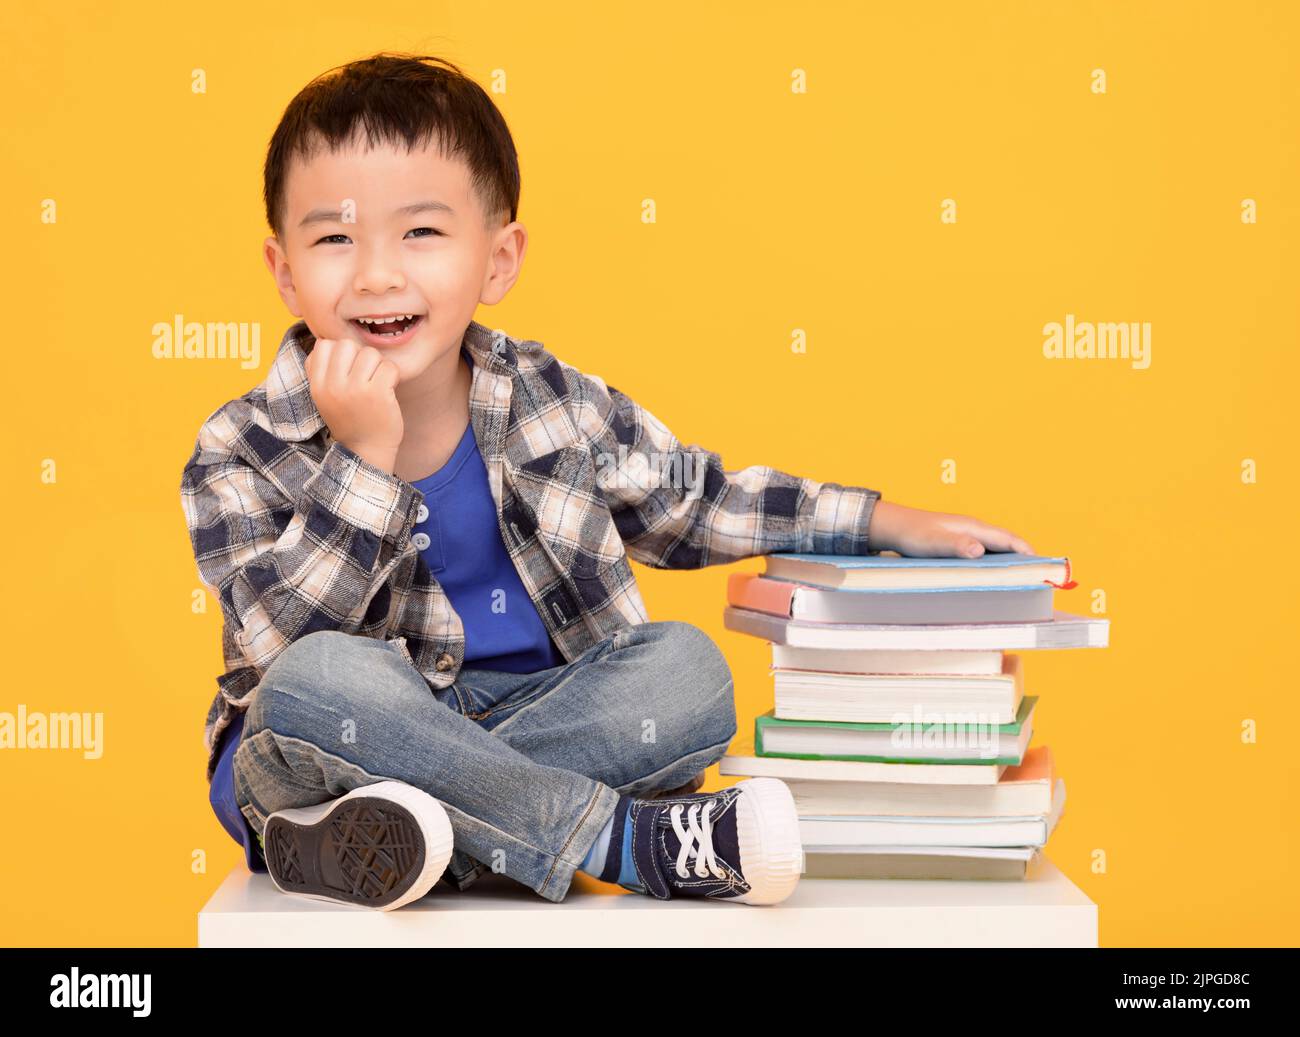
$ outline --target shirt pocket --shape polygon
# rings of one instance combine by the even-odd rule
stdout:
[[[517,465],[507,457],[504,466],[505,478],[525,513],[525,528],[517,534],[526,537],[534,533],[558,570],[572,578],[587,580],[597,579],[626,557],[626,550],[603,495],[597,485],[595,466],[589,449],[584,446],[564,446]]]
[[[514,495],[508,519],[517,536],[535,537],[535,550],[544,555],[567,589],[554,588],[546,603],[562,629],[586,616],[599,615],[623,595],[632,580],[626,549],[605,498],[597,486],[594,460],[586,446],[565,446],[517,466],[506,459],[506,476]]]

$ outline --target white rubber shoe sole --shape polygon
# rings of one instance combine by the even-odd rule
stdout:
[[[778,903],[792,894],[800,879],[802,867],[802,849],[796,805],[788,786],[778,778],[758,777],[739,782],[735,787],[742,790],[735,803],[740,866],[746,882],[752,887],[749,892],[722,902],[767,905]]]
[[[273,883],[283,894],[391,911],[426,895],[442,876],[453,850],[453,831],[444,807],[432,796],[418,788],[399,781],[385,780],[352,790],[343,796],[320,804],[274,812],[267,819],[263,833],[264,855]]]

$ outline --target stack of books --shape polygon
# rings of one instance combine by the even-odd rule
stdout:
[[[765,572],[730,575],[724,626],[771,642],[774,707],[756,719],[752,745],[740,743],[719,762],[722,775],[778,777],[791,788],[799,815],[806,877],[928,879],[1024,879],[1064,811],[1065,787],[1047,746],[1030,747],[1037,696],[1026,694],[1020,650],[1106,647],[1109,621],[1054,610],[1053,590],[1072,588],[1069,558],[990,552],[978,558],[912,558],[886,552],[863,556],[787,553],[767,555]]]

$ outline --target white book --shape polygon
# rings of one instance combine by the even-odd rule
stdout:
[[[915,650],[1021,650],[1107,647],[1110,621],[1075,615],[1057,610],[1051,620],[1031,622],[966,624],[856,624],[797,621],[770,614],[728,605],[724,609],[724,628],[757,636],[775,643],[807,648]]]
[[[899,847],[1008,847],[1023,848],[1046,845],[1049,834],[1063,812],[1065,800],[1065,782],[1057,778],[1049,814],[1015,818],[999,817],[953,817],[842,815],[799,815],[800,836],[806,852],[810,846],[867,847],[889,847],[897,851]]]
[[[866,854],[953,857],[977,859],[992,859],[1030,861],[1041,851],[1041,847],[1034,846],[1014,847],[969,847],[947,846],[905,845],[892,846],[803,844],[804,855],[825,854]]]
[[[790,618],[797,621],[863,623],[886,623],[894,625],[962,623],[977,619],[982,622],[1020,622],[1049,621],[1053,613],[1053,589],[1049,586],[1020,587],[1016,586],[973,589],[934,588],[914,591],[905,590],[829,589],[790,583],[793,589],[790,600]]]
[[[1003,664],[1001,651],[962,651],[958,650],[908,651],[805,648],[784,644],[772,644],[772,669],[797,669],[841,673],[878,674],[938,674],[995,675],[1002,672]]]
[[[860,675],[801,670],[773,670],[775,715],[779,719],[801,719],[850,722],[894,722],[900,713],[910,716],[917,708],[928,714],[978,714],[984,723],[1012,723],[1024,697],[1022,661],[1018,654],[1004,653],[1002,672],[996,675]]]
[[[1030,869],[1042,858],[1041,848],[1027,848],[1027,853],[1015,850],[1008,856],[1004,850],[989,849],[986,856],[978,852],[967,854],[924,852],[906,853],[897,848],[849,848],[844,852],[804,852],[802,859],[802,875],[809,879],[872,880],[1024,881]]]
[[[1011,817],[1050,814],[1055,773],[1055,761],[1048,745],[1029,747],[1020,766],[1007,766],[996,785],[885,782],[869,780],[839,780],[822,770],[810,777],[775,774],[790,788],[798,815],[865,815],[975,817]],[[746,738],[721,759],[721,773],[739,776],[751,776],[743,761],[757,758],[751,739]],[[829,761],[794,761],[823,766]]]

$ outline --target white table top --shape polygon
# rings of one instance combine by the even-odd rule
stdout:
[[[709,902],[694,898],[659,901],[578,874],[564,901],[553,904],[505,875],[486,874],[465,892],[441,884],[422,899],[390,913],[280,894],[265,873],[251,874],[241,861],[199,913],[199,946],[621,946],[1097,946],[1097,907],[1046,858],[1039,858],[1023,881],[872,880],[804,879],[786,902],[765,907]]]

